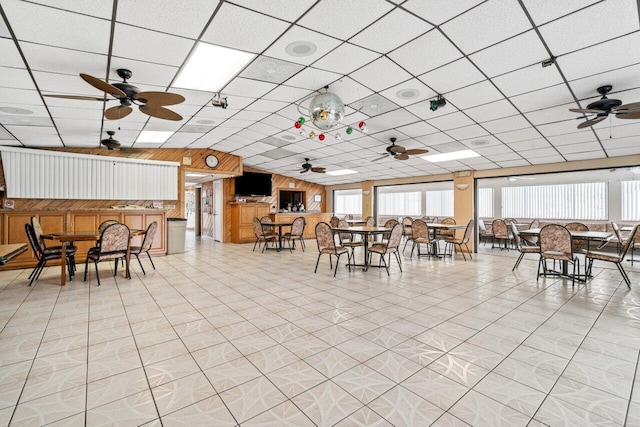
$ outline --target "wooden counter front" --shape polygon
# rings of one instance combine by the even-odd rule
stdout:
[[[0,244],[28,243],[25,230],[25,224],[29,223],[32,216],[38,217],[44,233],[51,233],[69,231],[88,231],[97,230],[99,225],[106,220],[116,220],[125,224],[131,228],[144,230],[152,221],[157,221],[158,227],[151,251],[152,255],[166,255],[167,250],[166,239],[166,211],[154,209],[103,209],[105,210],[47,211],[7,210],[0,211]],[[5,269],[29,268],[35,266],[37,262],[30,247],[28,251],[16,257]],[[78,248],[76,259],[78,263],[84,262],[89,247],[95,246],[95,242],[76,242]],[[143,237],[136,237],[131,240],[131,245],[140,245]],[[55,265],[56,261],[50,264]]]
[[[297,212],[288,212],[284,213],[273,213],[269,215],[274,222],[292,222],[296,218],[301,216],[305,218],[306,224],[303,236],[306,239],[315,239],[315,227],[320,222],[325,222],[329,223],[332,216],[332,213],[319,213]]]

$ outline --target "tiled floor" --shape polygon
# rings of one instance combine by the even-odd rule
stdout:
[[[49,267],[35,287],[27,287],[28,270],[0,272],[0,425],[142,425],[343,426],[510,425],[640,425],[640,380],[637,372],[640,343],[640,275],[637,269],[629,273],[634,285],[629,291],[615,268],[594,268],[595,277],[587,286],[556,279],[535,279],[536,261],[529,254],[515,273],[510,272],[517,253],[485,249],[470,262],[405,257],[403,274],[394,263],[390,277],[382,270],[348,272],[342,263],[334,279],[325,257],[317,274],[312,274],[317,254],[314,241],[308,241],[307,251],[254,253],[251,245],[222,244],[190,239],[188,253],[155,259],[158,269],[143,276],[135,264],[132,281],[105,273],[101,288],[96,286],[95,275],[85,284],[80,276],[63,288],[58,285],[59,267]]]

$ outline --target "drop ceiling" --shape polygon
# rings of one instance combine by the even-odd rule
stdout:
[[[640,22],[637,0],[575,1],[528,0],[402,1],[370,0],[225,1],[203,0],[180,2],[149,0],[90,1],[56,0],[3,0],[0,6],[0,145],[35,147],[97,147],[107,130],[117,130],[116,138],[125,146],[144,146],[134,142],[143,130],[176,132],[160,148],[209,148],[242,156],[245,165],[297,178],[305,156],[318,168],[355,170],[356,174],[341,176],[307,173],[301,178],[325,185],[436,174],[464,170],[481,170],[640,154],[640,121],[611,118],[583,131],[576,128],[582,119],[568,108],[582,108],[599,97],[595,88],[607,84],[614,86],[610,96],[626,103],[640,101]],[[126,67],[134,72],[130,82],[145,90],[169,91],[183,94],[187,101],[171,108],[184,117],[179,123],[151,118],[136,111],[121,121],[104,120],[102,112],[114,104],[43,97],[42,94],[103,95],[79,77],[81,71],[112,83],[120,81],[115,70]],[[230,106],[225,110],[211,106],[212,93],[171,86],[199,41],[256,54],[255,58],[221,89]],[[348,105],[344,126],[330,131],[324,141],[301,136],[293,125],[300,115],[300,102],[326,85]],[[384,153],[391,136],[405,147],[427,149],[433,154],[474,148],[482,157],[432,164],[415,155],[402,162],[389,157],[371,163]],[[439,94],[447,98],[447,105],[432,112],[428,103]],[[367,122],[368,133],[357,131],[359,121]],[[555,64],[542,68],[542,62],[554,56]],[[346,125],[356,130],[347,136]]]

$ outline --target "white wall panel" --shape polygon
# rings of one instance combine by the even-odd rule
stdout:
[[[41,150],[34,150],[11,147],[0,147],[0,151],[5,175],[7,197],[12,198],[81,199],[124,200],[178,200],[178,163],[100,156]]]

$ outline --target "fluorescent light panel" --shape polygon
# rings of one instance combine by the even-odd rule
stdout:
[[[173,131],[142,131],[138,137],[135,143],[150,143],[161,144],[167,141],[174,133]]]
[[[343,170],[329,171],[325,172],[329,175],[336,176],[346,175],[358,173],[356,171],[348,169],[341,169]]]
[[[433,163],[457,160],[476,157],[481,155],[472,150],[462,150],[453,152],[437,154],[427,156],[423,156],[422,159],[426,160]]]
[[[180,72],[173,86],[179,88],[218,92],[253,59],[256,55],[245,52],[200,42]]]

